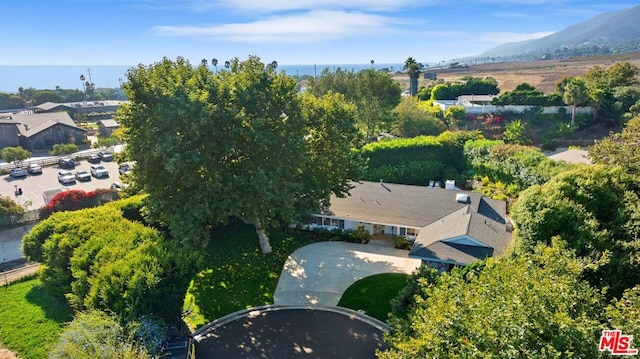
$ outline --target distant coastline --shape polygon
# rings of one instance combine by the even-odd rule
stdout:
[[[19,87],[27,88],[32,87],[40,90],[47,89],[53,90],[58,86],[64,89],[82,89],[82,83],[79,76],[83,74],[88,82],[89,78],[87,69],[90,69],[91,81],[99,88],[118,88],[121,81],[126,81],[126,71],[136,65],[90,66],[0,66],[0,92],[17,93]],[[357,72],[363,69],[370,69],[372,64],[312,64],[310,65],[279,65],[278,70],[283,71],[291,76],[309,76],[320,75],[325,68],[334,71],[339,68],[345,70]],[[387,68],[396,71],[401,70],[403,65],[399,63],[393,64],[374,64],[372,68],[379,69]],[[225,69],[219,63],[218,70]]]

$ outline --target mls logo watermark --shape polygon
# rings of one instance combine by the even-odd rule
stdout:
[[[623,335],[620,330],[603,330],[600,340],[599,347],[599,351],[610,351],[614,355],[634,355],[638,354],[638,349],[631,348],[631,342],[634,336],[628,335]]]

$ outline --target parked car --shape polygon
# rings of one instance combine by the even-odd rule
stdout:
[[[58,181],[62,184],[68,184],[75,183],[76,179],[74,175],[71,171],[65,170],[60,170],[58,173]]]
[[[60,168],[67,169],[71,169],[75,168],[75,161],[74,161],[69,157],[58,158],[58,165]]]
[[[33,163],[32,163],[27,166],[27,172],[32,175],[37,174],[42,174],[42,168],[40,165]]]
[[[90,168],[91,175],[97,178],[109,177],[109,175],[108,171],[103,165],[97,164],[93,164]]]
[[[23,177],[27,176],[27,173],[21,168],[17,167],[10,170],[10,176],[14,178]]]
[[[98,155],[102,161],[112,161],[114,158],[111,152],[107,151],[100,151]]]
[[[87,159],[88,162],[93,164],[97,164],[101,162],[101,159],[99,155],[97,154],[91,154]]]
[[[130,172],[132,168],[132,165],[128,163],[122,163],[121,165],[120,163],[118,170],[121,176],[122,175],[128,175]]]
[[[82,182],[91,181],[91,175],[88,171],[84,170],[80,170],[75,173],[75,177],[77,180]]]
[[[124,187],[123,184],[118,182],[115,182],[111,184],[110,188],[116,190],[116,191],[120,191],[125,188]]]

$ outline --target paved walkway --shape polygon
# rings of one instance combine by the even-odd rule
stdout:
[[[422,264],[420,260],[408,257],[408,251],[377,244],[373,241],[368,244],[362,244],[343,242],[324,242],[316,243],[300,248],[290,255],[284,265],[274,296],[274,305],[318,305],[333,306],[337,305],[342,295],[348,287],[358,280],[378,273],[403,273],[410,274]]]

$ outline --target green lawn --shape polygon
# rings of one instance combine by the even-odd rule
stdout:
[[[47,358],[50,350],[57,342],[60,334],[63,330],[66,322],[72,320],[71,310],[65,300],[53,297],[43,289],[39,279],[32,279],[11,284],[5,287],[0,287],[0,345],[17,352],[20,357],[30,359]]]
[[[387,314],[391,311],[390,301],[397,296],[400,290],[407,285],[406,284],[411,275],[401,274],[385,273],[371,276],[361,279],[349,287],[343,295],[338,305],[344,307],[356,310],[362,309],[368,315],[386,322],[387,318]]]
[[[298,236],[294,238],[276,230],[268,231],[273,252],[269,254],[263,254],[260,249],[258,239],[253,226],[235,222],[217,230],[212,236],[211,242],[207,249],[206,262],[211,264],[208,268],[200,272],[192,282],[185,298],[185,310],[191,310],[192,314],[186,318],[187,325],[193,329],[223,316],[242,309],[273,303],[273,297],[282,268],[288,256],[300,247],[318,241],[310,236]]]

